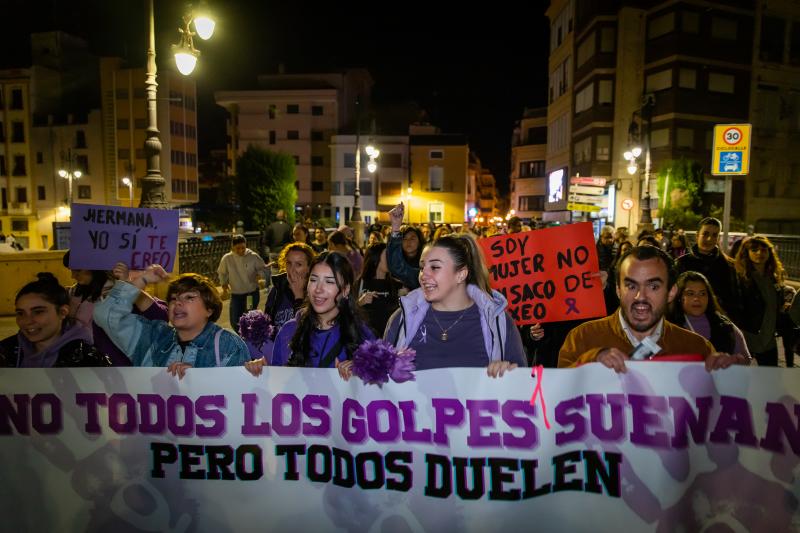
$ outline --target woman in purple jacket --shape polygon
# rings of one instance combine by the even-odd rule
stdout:
[[[312,263],[309,277],[306,304],[300,311],[297,317],[284,324],[277,335],[271,364],[275,366],[287,366],[329,368],[338,367],[340,362],[350,360],[355,349],[365,340],[375,339],[374,335],[359,314],[357,307],[357,296],[354,290],[355,274],[347,258],[339,253],[326,251],[316,257]],[[266,362],[263,358],[248,362],[244,365],[254,375],[259,375]]]

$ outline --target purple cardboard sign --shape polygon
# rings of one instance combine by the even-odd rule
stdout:
[[[179,223],[179,214],[177,210],[146,209],[86,204],[72,204],[70,269],[110,270],[119,262],[126,263],[131,270],[143,270],[152,264],[160,264],[167,272],[172,271],[176,254]]]

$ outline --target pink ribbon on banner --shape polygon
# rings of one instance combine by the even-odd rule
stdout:
[[[542,385],[544,369],[543,365],[536,365],[532,370],[531,376],[536,378],[536,385],[530,401],[531,406],[536,406],[536,402],[537,394],[541,402],[541,406],[545,425],[548,430],[551,428],[547,415],[545,399],[543,394]]]

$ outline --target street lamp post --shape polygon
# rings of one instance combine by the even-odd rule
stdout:
[[[164,189],[166,183],[161,173],[160,154],[162,146],[157,125],[157,98],[155,37],[153,0],[148,0],[148,43],[145,87],[148,123],[144,148],[147,160],[147,173],[141,180],[142,189],[140,207],[165,209],[169,208]],[[207,17],[196,17],[190,14],[184,17],[184,27],[178,30],[181,34],[181,43],[173,48],[179,71],[187,76],[194,68],[199,52],[194,49],[192,37],[195,33],[191,31],[190,26],[193,20],[199,36],[205,39],[209,38],[213,32],[213,22]],[[207,29],[210,21],[210,30]]]
[[[133,184],[131,178],[127,177],[123,177],[122,181],[123,185],[127,187],[129,190],[129,203],[130,207],[133,207],[133,188],[132,190]]]
[[[645,182],[644,194],[641,200],[641,207],[640,224],[652,225],[650,190],[651,157],[650,152],[650,126],[652,110],[655,100],[653,94],[644,94],[640,111],[634,113],[629,129],[629,149],[622,155],[628,162],[627,171],[631,176],[638,175],[641,169],[641,158],[644,157],[644,166],[643,170]],[[640,139],[640,129],[635,120],[637,113],[641,118],[643,134]],[[639,144],[640,140],[644,140],[644,149]]]
[[[79,170],[73,170],[74,159],[75,157],[68,148],[66,156],[62,153],[62,157],[67,163],[67,168],[58,170],[58,175],[62,178],[66,179],[68,183],[68,201],[70,206],[73,204],[73,180],[78,179],[82,176],[82,172]]]
[[[357,108],[356,131],[355,172],[355,182],[353,211],[348,225],[353,228],[356,246],[362,247],[364,243],[364,223],[361,215],[360,204],[360,167],[361,163],[360,134],[360,99],[357,98],[355,103]],[[370,143],[364,148],[369,158],[367,168],[370,173],[374,173],[377,169],[377,159],[380,155],[380,151],[375,149]]]

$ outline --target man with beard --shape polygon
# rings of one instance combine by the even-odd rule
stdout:
[[[660,355],[699,354],[703,356],[708,370],[728,367],[732,364],[748,363],[732,355],[715,353],[712,345],[700,335],[681,328],[665,320],[664,315],[676,292],[676,274],[672,258],[660,249],[649,245],[631,248],[622,256],[617,264],[616,282],[620,305],[619,311],[605,318],[584,323],[570,332],[559,352],[558,367],[574,367],[584,363],[596,361],[618,372],[625,372],[625,361],[632,359],[631,354],[644,350],[648,357],[656,357]]]

